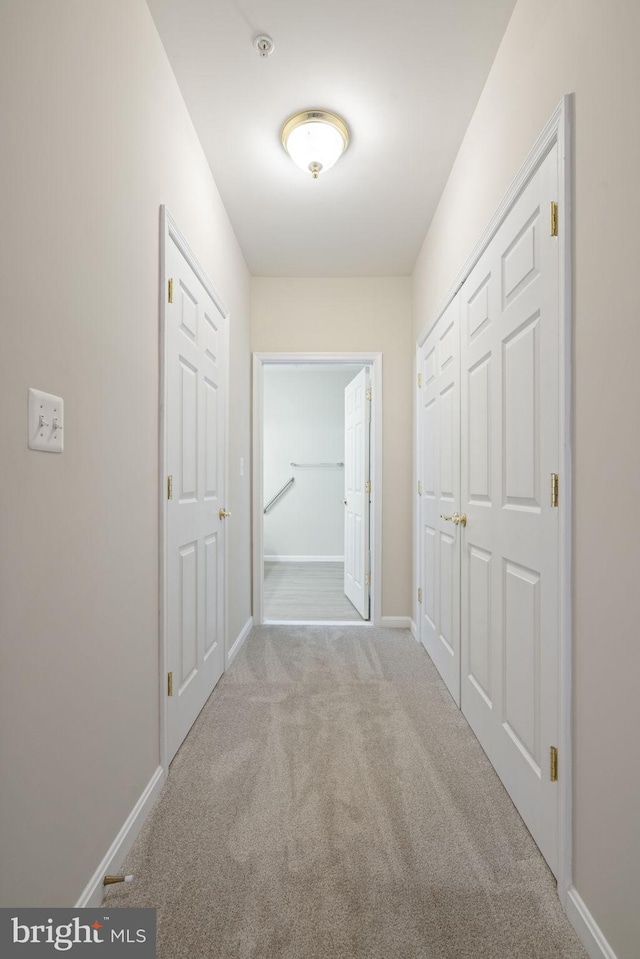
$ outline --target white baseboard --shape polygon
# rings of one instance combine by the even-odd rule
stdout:
[[[162,766],[158,766],[154,773],[113,842],[82,893],[74,908],[98,907],[101,903],[104,895],[103,879],[106,874],[117,873],[134,841],[137,837],[160,793],[166,777]]]
[[[313,562],[344,562],[344,556],[326,556],[322,555],[306,556],[278,555],[265,555],[263,559],[267,562],[292,562],[302,563]]]
[[[382,616],[380,620],[380,627],[386,628],[411,629],[411,618],[407,616]]]
[[[417,631],[417,627],[415,621],[411,618],[409,627],[411,631],[413,638],[417,641],[419,641]]]
[[[236,657],[253,626],[253,617],[249,617],[247,621],[227,654],[226,668],[228,668]]]
[[[591,959],[618,959],[575,887],[571,886],[567,892],[566,911],[567,916],[578,935],[588,954]]]

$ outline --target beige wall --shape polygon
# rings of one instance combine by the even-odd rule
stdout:
[[[259,352],[303,352],[374,351],[383,353],[383,477],[382,616],[411,616],[411,530],[412,358],[410,277],[382,277],[377,278],[252,278],[252,350]]]
[[[67,0],[63,3],[4,0],[0,8],[0,178],[3,194],[0,262],[2,294],[0,507],[1,766],[0,902],[4,905],[71,905],[77,900],[158,765],[158,306],[159,206],[165,202],[231,311],[230,552],[232,567],[228,628],[233,641],[250,614],[249,499],[249,287],[246,267],[144,0]],[[60,456],[27,450],[27,389],[32,386],[62,395],[65,401],[65,452]],[[239,456],[245,456],[245,477],[239,477]]]
[[[574,372],[575,382],[574,465],[575,632],[574,884],[620,959],[637,957],[640,938],[640,747],[640,700],[636,692],[640,670],[640,591],[636,582],[640,564],[640,539],[634,519],[640,496],[639,376],[633,369],[640,347],[638,305],[633,283],[640,257],[640,116],[637,99],[640,88],[640,4],[635,0],[520,0],[466,135],[414,272],[414,337],[427,324],[555,106],[565,93],[575,93],[574,237],[575,283]]]

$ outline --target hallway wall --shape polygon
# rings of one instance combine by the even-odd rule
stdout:
[[[266,502],[292,477],[295,481],[264,517],[264,557],[284,556],[305,557],[344,557],[345,510],[342,501],[345,494],[345,468],[294,468],[291,463],[333,463],[345,461],[345,388],[355,375],[353,368],[320,369],[264,365],[263,423],[264,493]]]
[[[640,346],[637,295],[632,281],[640,258],[638,170],[640,166],[640,115],[636,104],[640,81],[640,4],[631,0],[519,0],[428,233],[414,272],[414,339],[426,326],[553,110],[565,93],[575,92],[574,361],[574,884],[619,959],[637,957],[640,927],[637,899],[640,886],[640,831],[637,824],[640,795],[640,702],[638,698],[640,595],[636,582],[640,561],[640,544],[635,523],[640,465],[640,434],[636,425],[639,402],[636,362]]]
[[[413,371],[411,327],[411,282],[409,277],[315,278],[276,278],[254,277],[252,281],[252,321],[251,348],[257,352],[292,352],[381,351],[383,355],[383,475],[382,616],[411,616],[411,507],[412,393]]]
[[[159,206],[165,202],[230,310],[230,563],[228,634],[233,642],[250,615],[249,275],[201,148],[144,0],[66,0],[54,3],[5,0],[0,7],[0,177],[3,187],[1,271],[3,334],[0,362],[2,423],[0,549],[1,718],[0,901],[3,905],[74,905],[158,766],[158,331]],[[62,395],[65,402],[65,451],[61,456],[27,450],[27,390],[32,386]]]

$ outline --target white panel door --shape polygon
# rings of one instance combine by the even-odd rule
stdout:
[[[421,585],[420,624],[420,639],[439,671],[456,703],[460,706],[460,527],[453,521],[460,504],[460,400],[459,301],[456,297],[430,333],[420,353],[420,370],[422,381],[419,418],[421,461],[419,468],[421,491],[419,516]]]
[[[559,553],[558,511],[550,504],[550,478],[559,468],[559,341],[558,240],[549,234],[550,204],[557,199],[557,152],[555,148],[523,191],[461,290],[461,508],[468,520],[462,535],[461,707],[552,870],[558,869],[558,785],[549,781],[550,747],[558,745]]]
[[[364,620],[369,620],[369,607],[370,589],[368,581],[370,570],[369,541],[370,496],[369,487],[370,401],[368,397],[369,381],[369,369],[365,368],[345,387],[345,501],[344,592]]]
[[[172,497],[167,502],[166,589],[168,671],[173,675],[173,694],[167,697],[167,749],[170,762],[224,670],[224,522],[218,514],[225,504],[225,463],[224,459],[225,381],[222,359],[225,355],[226,321],[170,236],[166,247],[166,276],[173,279],[173,302],[166,305],[165,370],[167,385],[166,415],[167,469],[172,479]]]

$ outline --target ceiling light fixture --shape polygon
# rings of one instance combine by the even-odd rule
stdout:
[[[282,142],[285,149],[295,164],[303,170],[311,172],[312,178],[317,179],[321,171],[326,171],[335,164],[349,144],[349,131],[345,122],[335,114],[319,110],[309,110],[295,114],[284,125],[282,132]]]

